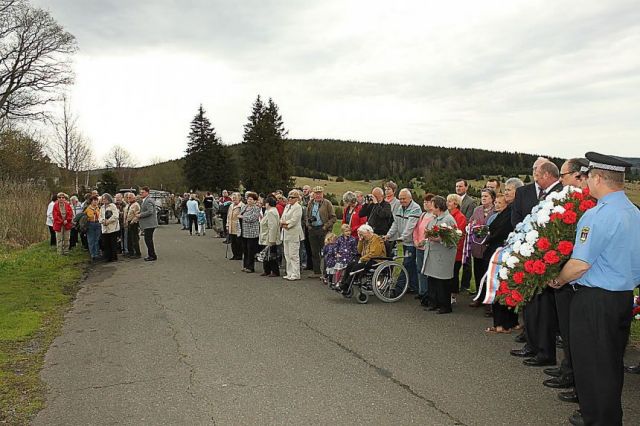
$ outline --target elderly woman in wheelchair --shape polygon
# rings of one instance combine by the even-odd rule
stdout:
[[[386,302],[393,302],[400,299],[406,291],[406,286],[396,289],[396,283],[400,275],[404,273],[405,281],[408,274],[402,265],[396,262],[394,258],[386,257],[386,251],[384,241],[381,237],[375,234],[370,226],[366,224],[358,228],[359,241],[358,248],[359,258],[349,263],[341,274],[340,284],[338,289],[344,297],[350,298],[353,294],[353,286],[358,287],[359,291],[357,298],[358,303],[367,303],[369,295],[375,294],[380,299]]]

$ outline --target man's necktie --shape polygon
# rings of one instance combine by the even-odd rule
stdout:
[[[545,195],[545,190],[542,188],[541,187],[538,195],[538,199],[540,200],[544,199]]]

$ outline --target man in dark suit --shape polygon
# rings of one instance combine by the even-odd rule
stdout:
[[[459,208],[466,218],[467,222],[468,222],[478,204],[474,198],[467,194],[468,188],[468,182],[463,179],[456,180],[455,188],[456,194],[461,197],[461,203]],[[464,263],[462,266],[462,276],[460,282],[460,286],[461,290],[469,290],[472,273],[470,263]],[[457,280],[459,277],[453,277]],[[479,282],[476,283],[478,286]]]
[[[526,344],[522,349],[515,349],[510,352],[515,356],[527,357],[523,363],[529,366],[547,366],[556,364],[556,333],[558,329],[558,322],[555,302],[554,289],[546,288],[537,295],[525,306],[524,313]],[[546,159],[540,157],[534,164],[533,171],[534,183],[517,188],[512,210],[512,223],[514,227],[543,199],[551,192],[562,190],[558,166]]]

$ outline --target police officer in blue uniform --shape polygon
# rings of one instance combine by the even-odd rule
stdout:
[[[584,156],[590,161],[587,182],[592,196],[598,200],[597,205],[585,213],[578,223],[573,254],[560,273],[549,285],[555,288],[570,284],[575,291],[570,307],[570,342],[576,391],[581,408],[568,419],[573,425],[622,425],[622,413],[621,399],[624,377],[623,357],[630,330],[633,290],[640,282],[640,263],[637,258],[640,251],[640,212],[630,201],[624,193],[624,172],[631,164],[613,157],[590,152]]]

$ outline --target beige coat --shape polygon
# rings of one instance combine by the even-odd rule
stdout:
[[[132,223],[137,223],[139,219],[135,216],[140,212],[140,207],[138,203],[134,202],[126,206],[124,211],[125,215],[125,226],[127,226]]]
[[[242,208],[246,205],[242,202],[241,202],[236,205],[232,203],[229,207],[227,217],[227,229],[229,234],[234,235],[240,236],[241,230],[239,224],[239,219],[238,217]]]
[[[302,206],[298,203],[286,206],[282,215],[281,221],[287,224],[289,228],[283,230],[282,241],[301,241],[305,239],[304,235],[304,231],[302,227]]]
[[[119,211],[114,203],[109,203],[106,207],[103,205],[100,210],[100,222],[102,226],[102,232],[103,234],[116,232],[120,230],[119,219]],[[110,210],[112,214],[110,218],[106,220],[106,212]]]
[[[259,245],[276,245],[281,244],[280,219],[276,208],[268,208],[260,222]]]

